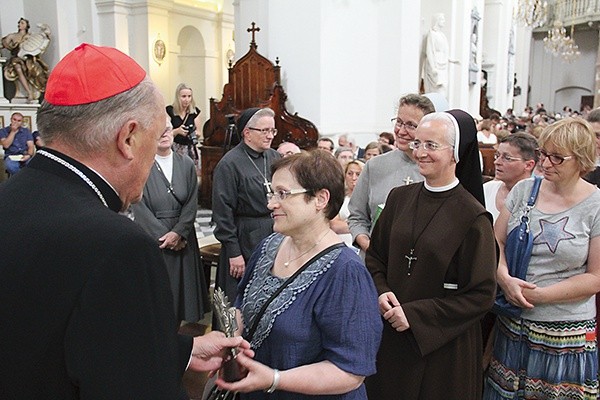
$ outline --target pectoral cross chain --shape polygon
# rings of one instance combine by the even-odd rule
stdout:
[[[265,180],[263,184],[265,187],[266,193],[272,193],[271,184],[268,180]]]
[[[412,274],[411,273],[411,267],[412,261],[417,261],[417,257],[412,255],[414,254],[414,249],[411,249],[409,255],[405,255],[405,257],[408,261],[408,275]]]

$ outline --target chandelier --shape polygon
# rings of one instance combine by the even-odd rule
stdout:
[[[556,20],[554,23],[552,28],[548,31],[548,35],[543,40],[546,51],[557,57],[560,56],[563,61],[570,63],[574,62],[581,54],[577,45],[574,40],[574,24],[571,25],[570,35],[566,35],[566,30],[560,21]],[[572,0],[572,15],[575,15],[576,4],[576,0]]]
[[[563,61],[570,63],[574,62],[580,55],[581,53],[579,50],[578,46],[575,42],[573,37],[574,28],[572,24],[570,37],[565,40],[563,49],[561,53],[561,57]]]
[[[519,0],[515,15],[515,19],[523,25],[523,26],[532,28],[532,29],[543,26],[546,22],[548,17],[548,5],[547,1],[537,0]]]
[[[571,38],[566,35],[566,31],[561,22],[559,21],[555,21],[552,28],[548,31],[548,35],[543,40],[544,46],[546,51],[550,53],[554,56],[559,56],[567,44],[567,41]]]

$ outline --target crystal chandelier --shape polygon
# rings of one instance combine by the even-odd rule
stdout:
[[[548,15],[548,5],[547,1],[537,0],[519,0],[515,15],[515,19],[523,25],[523,26],[532,28],[532,29],[543,26],[546,23]]]
[[[548,36],[543,39],[545,50],[555,56],[560,56],[563,61],[570,63],[574,62],[581,54],[577,45],[574,40],[574,23],[571,26],[570,36],[566,35],[566,31],[561,22],[556,20],[553,25],[552,29],[548,31]],[[576,5],[576,0],[572,0],[572,14],[575,15]]]
[[[569,38],[566,34],[566,30],[565,29],[560,21],[555,21],[551,30],[548,31],[548,35],[543,40],[544,46],[546,51],[550,53],[554,56],[559,56],[562,52]]]
[[[572,24],[571,28],[571,32],[570,36],[565,40],[563,49],[561,53],[561,58],[566,62],[571,63],[575,61],[579,57],[581,53],[578,48],[578,46],[575,42],[573,38],[574,27]]]

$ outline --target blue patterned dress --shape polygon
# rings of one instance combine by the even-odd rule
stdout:
[[[377,304],[377,294],[372,280],[363,263],[351,249],[343,246],[317,258],[269,305],[260,322],[251,343],[256,353],[255,359],[268,366],[283,370],[327,360],[346,372],[361,376],[367,376],[375,373],[375,359],[381,337],[382,323]],[[281,243],[286,236],[274,233],[263,241],[250,259],[247,272],[240,284],[236,305],[242,312],[245,328],[243,336],[247,336],[254,317],[264,303],[286,279],[271,275],[271,269]],[[367,399],[365,389],[362,385],[357,389],[342,395],[312,396],[275,390],[273,394],[255,392],[241,395],[241,399]]]

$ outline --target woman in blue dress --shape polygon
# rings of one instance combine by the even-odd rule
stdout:
[[[339,237],[329,227],[330,220],[337,215],[344,198],[344,177],[339,163],[330,155],[320,150],[295,155],[279,160],[272,165],[272,192],[267,195],[274,222],[274,233],[265,239],[256,249],[240,284],[237,302],[239,323],[245,337],[250,339],[255,355],[254,360],[241,353],[236,360],[249,372],[245,378],[235,383],[227,383],[218,378],[217,384],[225,389],[241,392],[241,399],[301,399],[314,398],[341,399],[367,399],[363,381],[366,376],[375,373],[375,358],[381,337],[382,323],[378,313],[377,296],[373,282],[360,258],[340,241]],[[290,283],[270,302],[263,313],[259,311],[277,289],[291,279]]]

